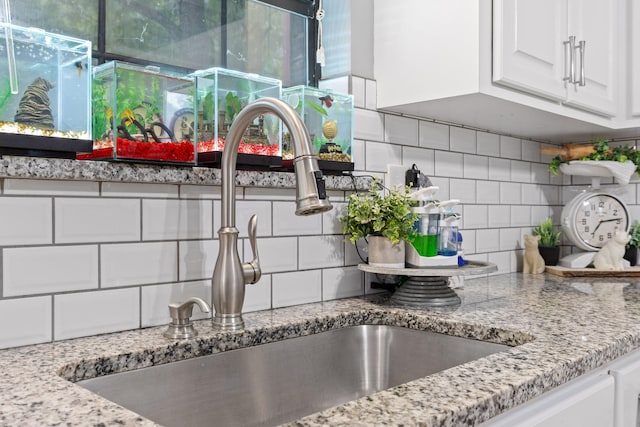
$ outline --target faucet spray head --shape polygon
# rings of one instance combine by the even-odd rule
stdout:
[[[322,173],[317,166],[317,161],[313,156],[303,155],[294,160],[297,182],[296,215],[305,216],[316,214],[328,211],[333,207],[327,198],[324,178]]]

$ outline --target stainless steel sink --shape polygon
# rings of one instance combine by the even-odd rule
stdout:
[[[390,326],[362,325],[235,350],[158,366],[105,376],[82,381],[77,384],[165,426],[189,426],[222,425],[226,426],[277,425],[422,377],[507,349],[507,346],[429,332]]]

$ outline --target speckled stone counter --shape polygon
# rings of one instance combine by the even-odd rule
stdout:
[[[640,281],[620,279],[574,279],[566,281],[556,277],[509,274],[466,280],[458,291],[463,303],[458,307],[443,309],[407,309],[390,304],[384,294],[245,314],[246,330],[240,333],[213,333],[207,320],[195,322],[200,335],[197,339],[172,343],[162,337],[163,327],[152,328],[0,351],[0,364],[3,374],[0,380],[0,424],[9,426],[58,425],[143,426],[153,423],[72,383],[79,380],[122,371],[358,324],[389,324],[506,344],[512,348],[301,419],[291,425],[405,425],[448,426],[475,425],[640,347]]]
[[[201,167],[143,164],[119,162],[91,161],[81,161],[61,159],[4,156],[0,161],[0,178],[16,178],[62,180],[104,181],[111,182],[167,183],[207,185],[221,185],[221,170],[217,169]],[[241,171],[236,172],[236,182],[238,186],[289,188],[295,188],[295,174],[291,172],[259,171]],[[330,176],[325,176],[327,189],[334,190],[353,190],[355,184],[359,190],[369,188],[370,177]]]

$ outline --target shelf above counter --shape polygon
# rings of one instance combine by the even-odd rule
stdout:
[[[149,164],[94,161],[8,156],[3,156],[0,160],[0,178],[40,179],[55,180],[90,181],[179,184],[200,185],[221,185],[221,169],[185,166],[164,166]],[[238,170],[236,174],[236,185],[244,187],[287,188],[295,188],[295,176],[294,172],[258,171]],[[369,188],[371,177],[345,176],[325,176],[327,190],[355,190],[365,190]]]

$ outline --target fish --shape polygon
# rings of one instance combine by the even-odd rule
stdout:
[[[329,95],[325,95],[327,96],[319,97],[320,102],[321,100],[322,105],[324,105],[328,108],[330,108],[332,105],[333,98]]]
[[[83,69],[87,69],[88,67],[86,63],[84,64],[80,61],[76,61],[74,64],[76,68],[79,79],[80,78],[82,74]]]
[[[122,113],[120,118],[125,120],[127,125],[131,124],[136,118],[133,112],[130,108],[126,108]]]

